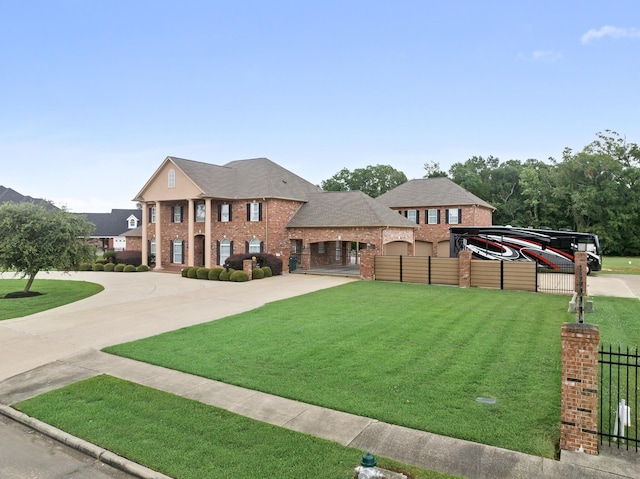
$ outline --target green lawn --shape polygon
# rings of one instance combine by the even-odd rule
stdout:
[[[376,282],[358,282],[270,304],[247,313],[110,348],[106,351],[237,385],[417,429],[553,458],[559,435],[560,384],[560,327],[563,322],[575,320],[575,316],[567,313],[568,297],[529,293]],[[496,404],[490,405],[476,401],[478,397],[495,398]]]
[[[269,477],[281,479],[295,479],[309,477],[324,479],[350,479],[363,454],[360,450],[344,447],[336,443],[256,421],[194,401],[107,376],[98,376],[54,391],[16,405],[17,408],[54,426],[177,479],[215,479]],[[401,471],[413,479],[446,479],[454,476],[424,470],[400,464],[382,457],[377,457],[379,467]]]
[[[26,285],[27,279],[0,279],[0,320],[21,317],[47,310],[83,299],[102,291],[104,288],[98,284],[80,281],[60,280],[36,279],[31,287],[31,291],[42,293],[41,295],[27,298],[20,298],[4,299],[4,295],[11,292],[22,291]]]
[[[605,273],[628,274],[640,274],[640,257],[611,257],[605,256],[603,259],[602,271],[595,274]]]

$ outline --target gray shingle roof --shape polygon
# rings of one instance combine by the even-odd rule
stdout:
[[[58,209],[55,205],[45,200],[38,198],[33,198],[29,196],[25,196],[14,190],[0,185],[0,204],[7,202],[18,203],[28,202],[38,204],[44,203],[45,204],[53,209]]]
[[[448,178],[438,177],[439,178],[415,179],[411,180],[379,196],[376,201],[383,205],[392,208],[397,208],[402,207],[409,208],[414,207],[416,208],[438,206],[454,206],[477,205],[483,206],[488,208],[495,209],[493,206],[458,185]]]
[[[308,202],[302,205],[287,225],[287,227],[364,227],[387,226],[416,228],[415,224],[396,212],[381,204],[377,203],[374,199],[359,191],[349,192],[322,192],[309,195]]]
[[[96,237],[112,237],[119,236],[124,232],[129,231],[127,220],[133,214],[140,223],[142,219],[142,211],[139,209],[112,209],[111,213],[77,213],[85,217],[89,222],[97,226],[91,236]]]
[[[279,198],[306,201],[308,195],[320,191],[319,187],[296,175],[266,158],[259,158],[233,161],[221,166],[191,160],[172,157],[167,157],[201,189],[203,197],[211,197],[232,199],[237,198]]]

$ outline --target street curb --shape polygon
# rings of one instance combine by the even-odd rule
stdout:
[[[0,414],[31,428],[74,449],[98,460],[110,466],[125,472],[141,479],[174,479],[170,477],[136,463],[89,442],[74,436],[43,422],[29,416],[6,405],[0,404]]]

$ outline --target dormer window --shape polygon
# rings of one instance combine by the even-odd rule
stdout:
[[[132,215],[127,218],[128,227],[129,229],[133,229],[138,227],[138,219],[133,215]]]
[[[174,169],[170,169],[168,172],[168,188],[175,188],[175,171]]]

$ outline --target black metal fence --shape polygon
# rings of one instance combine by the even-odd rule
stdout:
[[[639,402],[638,393],[640,386],[638,379],[640,364],[640,356],[637,348],[623,350],[619,345],[615,351],[610,344],[607,350],[602,344],[599,349],[599,392],[599,409],[598,432],[601,445],[606,441],[611,446],[612,444],[624,449],[639,451],[640,443],[638,432],[639,427],[638,414],[638,408]]]

